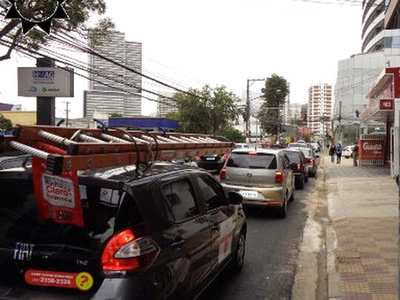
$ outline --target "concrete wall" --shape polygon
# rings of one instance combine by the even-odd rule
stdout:
[[[11,120],[14,126],[15,125],[36,125],[36,111],[0,111],[0,115],[1,114],[6,118]]]

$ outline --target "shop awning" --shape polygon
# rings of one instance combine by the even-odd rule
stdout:
[[[365,110],[361,112],[360,117],[361,122],[374,121],[380,121],[384,122],[388,120],[392,120],[394,116],[394,99],[392,98],[386,99],[388,98],[381,99],[375,98],[377,99],[371,99],[370,102],[370,106]]]

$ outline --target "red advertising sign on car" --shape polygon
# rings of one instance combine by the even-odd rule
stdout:
[[[38,218],[41,220],[53,219],[55,223],[73,224],[77,226],[84,227],[83,215],[82,210],[79,186],[78,181],[77,172],[64,172],[57,176],[51,175],[46,173],[46,160],[35,157],[32,158],[32,172],[34,187],[34,191],[37,204]],[[47,151],[47,152],[65,155],[66,151],[51,145],[40,142],[36,142],[35,147],[38,149]]]
[[[28,270],[24,276],[27,283],[31,285],[44,286],[48,286],[62,288],[70,288],[79,289],[83,291],[89,290],[93,285],[94,281],[92,275],[86,272],[77,273],[59,272],[54,271],[34,270]]]
[[[361,140],[360,143],[359,152],[360,159],[369,160],[384,160],[385,158],[385,144],[384,140]]]
[[[394,99],[380,99],[380,106],[379,104],[380,108],[378,109],[383,110],[393,110],[394,108]]]
[[[46,161],[39,158],[33,157],[32,160],[32,170],[35,196],[37,203],[38,216],[40,220],[53,219],[56,223],[73,224],[82,227],[84,226],[79,187],[78,180],[76,172],[64,172],[58,176],[54,176],[46,173]]]

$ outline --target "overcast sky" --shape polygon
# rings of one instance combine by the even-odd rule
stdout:
[[[283,76],[291,83],[291,102],[307,102],[308,87],[314,83],[325,82],[333,85],[336,79],[337,62],[361,51],[361,5],[351,6],[347,0],[318,0],[322,2],[336,2],[338,5],[313,3],[291,0],[206,0],[201,1],[179,0],[148,0],[144,1],[128,0],[108,0],[107,15],[115,21],[118,31],[125,32],[127,40],[141,42],[143,47],[143,72],[150,71],[181,86],[198,88],[205,84],[215,85],[224,85],[231,91],[241,96],[246,87],[246,79],[269,77],[273,72]],[[0,102],[23,104],[24,109],[35,109],[36,99],[17,97],[17,67],[34,66],[36,62],[14,54],[11,60],[0,62]],[[61,98],[57,100],[57,116],[63,116],[64,100],[70,100],[72,108],[71,117],[82,117],[83,91],[88,85],[86,81],[76,77],[75,97],[71,99]],[[156,104],[148,101],[143,101],[142,112],[146,115],[156,111]],[[144,79],[143,86],[154,91],[165,90]],[[250,88],[255,92],[259,92],[262,84],[256,83]],[[86,55],[79,55],[80,59],[87,61]],[[6,49],[0,47],[1,55]]]

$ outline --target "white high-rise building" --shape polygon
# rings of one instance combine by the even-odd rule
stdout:
[[[134,72],[128,70],[102,58],[95,55],[90,55],[89,60],[91,69],[101,74],[90,74],[91,80],[89,83],[89,90],[84,92],[84,116],[88,117],[107,118],[110,113],[117,113],[127,117],[141,115],[141,95],[142,81],[141,76]],[[105,57],[132,69],[140,73],[142,72],[142,43],[132,42],[125,41],[125,34],[120,32],[112,32],[100,41],[99,45],[94,47],[94,50]]]
[[[178,108],[176,102],[170,98],[173,97],[174,93],[160,92],[158,93],[161,95],[163,96],[158,96],[157,111],[157,117],[160,117],[164,118],[169,113],[177,112]]]
[[[307,118],[307,127],[311,128],[311,133],[317,135],[321,136],[325,136],[325,134],[330,132],[330,127],[332,104],[332,86],[325,83],[321,83],[316,85],[312,85],[309,89],[309,96]]]
[[[289,92],[285,100],[282,111],[283,123],[285,125],[290,125],[290,92]]]
[[[291,103],[289,109],[289,114],[287,118],[287,121],[289,125],[294,125],[301,121],[302,119],[301,110],[302,104],[300,103]]]

